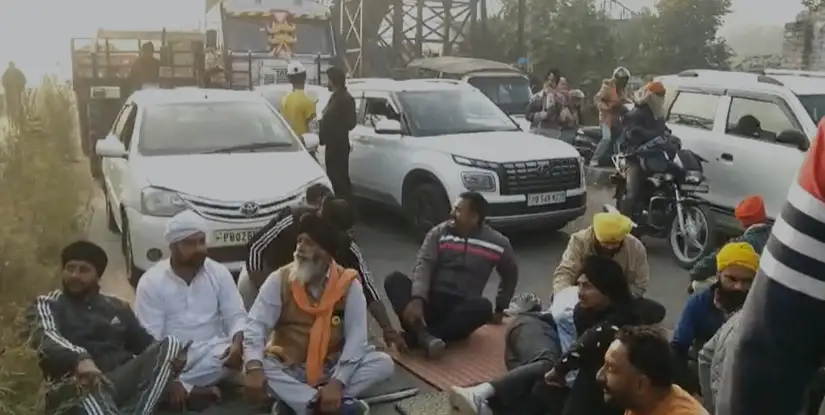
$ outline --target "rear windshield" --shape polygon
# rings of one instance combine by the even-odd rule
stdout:
[[[798,95],[799,100],[805,108],[811,118],[815,124],[825,115],[825,95]]]
[[[519,76],[505,77],[488,77],[476,76],[468,79],[468,83],[479,89],[483,93],[505,112],[509,115],[521,115],[525,114],[531,98],[531,93],[529,80],[524,77]]]

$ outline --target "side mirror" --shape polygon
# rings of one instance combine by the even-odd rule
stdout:
[[[116,137],[109,135],[105,139],[96,141],[95,152],[98,156],[106,158],[124,158],[128,155],[124,145]]]
[[[205,31],[205,48],[210,49],[218,48],[217,47],[217,31],[213,29],[212,29]]]
[[[320,143],[320,139],[318,134],[312,133],[304,133],[302,137],[306,147],[310,151],[314,151],[319,147]]]
[[[779,133],[776,138],[776,142],[782,144],[786,144],[797,148],[802,151],[807,151],[810,146],[810,142],[803,132],[797,130],[792,129],[786,130]]]
[[[375,124],[375,129],[376,133],[383,134],[394,135],[398,135],[402,134],[402,128],[401,123],[395,120],[388,119],[384,119],[379,121]]]

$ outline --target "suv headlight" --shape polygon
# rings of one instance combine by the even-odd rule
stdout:
[[[463,166],[474,167],[483,169],[496,170],[500,167],[499,163],[473,159],[460,156],[453,155],[452,157],[455,163]]]
[[[461,175],[462,181],[465,188],[470,191],[485,192],[496,192],[496,184],[495,179],[492,173],[480,172],[462,172]]]
[[[149,187],[145,189],[141,192],[141,209],[142,213],[153,216],[170,217],[186,209],[186,205],[182,198],[175,192],[167,190]]]

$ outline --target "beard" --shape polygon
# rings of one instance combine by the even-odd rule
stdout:
[[[82,298],[99,291],[99,286],[96,284],[90,284],[74,279],[68,279],[64,278],[62,281],[63,295],[76,299]]]
[[[726,313],[732,313],[737,311],[742,308],[746,299],[748,292],[739,290],[725,288],[720,285],[717,289],[717,298],[720,306]]]
[[[598,243],[595,243],[594,250],[597,255],[602,257],[611,258],[621,249],[621,245],[617,247],[613,248],[607,248]]]
[[[309,282],[324,276],[328,269],[329,264],[325,263],[320,256],[316,256],[308,258],[295,253],[294,256],[294,263],[292,271],[290,275],[290,281],[298,282],[299,284],[304,285]]]
[[[206,254],[196,253],[198,254],[193,254],[188,257],[179,259],[177,263],[181,266],[194,269],[198,269],[202,267],[204,263],[206,258]]]

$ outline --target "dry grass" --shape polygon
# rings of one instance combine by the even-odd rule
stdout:
[[[78,157],[77,124],[72,90],[52,79],[45,79],[40,88],[28,94],[25,100],[29,116],[17,132],[9,128],[5,118],[0,118],[0,193],[0,296],[0,386],[0,414],[18,415],[42,413],[43,386],[35,354],[21,342],[20,314],[36,295],[55,288],[58,284],[59,253],[64,245],[82,235],[86,216],[84,207],[91,196],[92,184],[86,165],[75,162]]]

